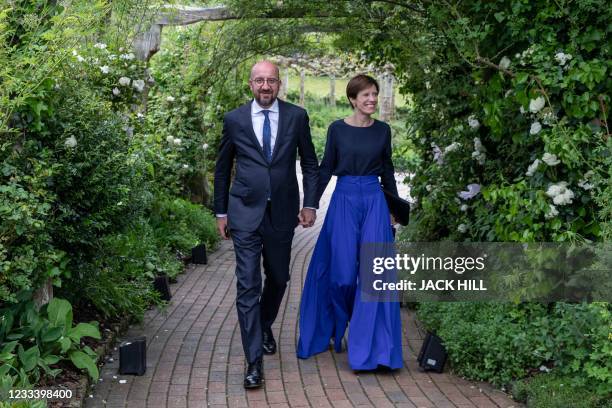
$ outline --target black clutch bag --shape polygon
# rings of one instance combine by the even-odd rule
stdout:
[[[410,207],[410,203],[391,192],[384,189],[383,188],[383,192],[390,212],[398,223],[403,226],[407,225],[409,221]]]

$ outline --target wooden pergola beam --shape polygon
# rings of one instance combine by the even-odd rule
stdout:
[[[242,18],[231,11],[227,6],[205,7],[178,5],[169,5],[162,8],[158,14],[153,18],[153,22],[147,30],[136,36],[134,43],[134,51],[136,56],[140,59],[146,61],[150,59],[155,53],[159,51],[161,44],[161,35],[163,27],[169,25],[177,26],[188,25],[204,21],[219,21],[234,20]],[[274,18],[300,18],[305,16],[301,11],[277,9],[261,16],[261,18],[273,19]],[[317,28],[314,26],[310,25],[302,27],[303,32],[328,31],[335,31],[335,28]],[[315,15],[309,15],[309,17],[329,17],[329,14],[323,13]]]

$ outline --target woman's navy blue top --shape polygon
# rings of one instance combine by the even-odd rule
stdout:
[[[381,177],[381,183],[383,188],[397,195],[397,191],[392,160],[391,135],[390,125],[376,119],[370,127],[357,127],[347,124],[343,119],[333,121],[328,130],[324,156],[319,168],[318,198],[320,199],[332,175],[341,176],[358,176],[375,175]]]

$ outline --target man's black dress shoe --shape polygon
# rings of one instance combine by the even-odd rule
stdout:
[[[254,362],[248,364],[247,370],[245,374],[244,383],[244,388],[248,389],[261,387],[263,383],[263,364],[262,359],[259,359]]]
[[[268,329],[263,331],[263,342],[262,346],[264,354],[275,354],[276,350],[276,343],[271,329]]]

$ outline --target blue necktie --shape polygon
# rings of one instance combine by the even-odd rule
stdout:
[[[263,150],[266,158],[269,163],[272,155],[271,144],[271,125],[269,117],[270,110],[262,110],[263,115],[264,114],[265,118],[263,126]]]

